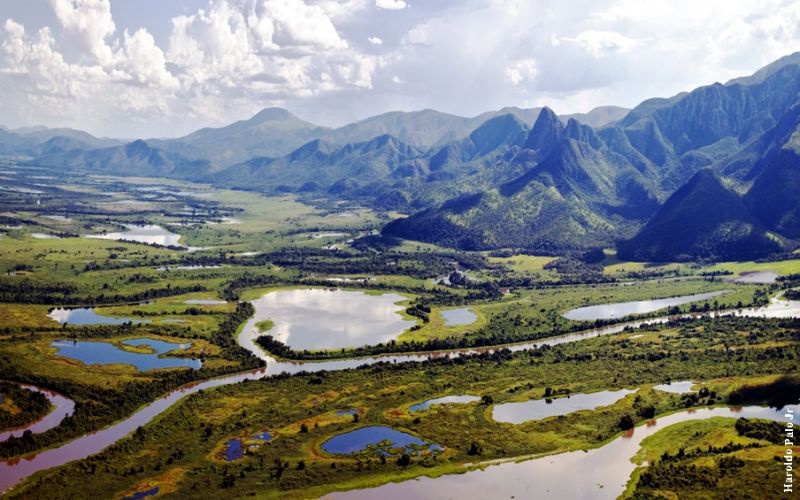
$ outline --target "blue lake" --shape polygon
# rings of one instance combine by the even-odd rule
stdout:
[[[120,343],[131,346],[146,346],[152,349],[153,353],[139,353],[127,351],[109,342],[76,341],[62,340],[51,343],[51,347],[55,347],[59,355],[75,359],[87,364],[127,364],[136,367],[138,371],[169,368],[184,368],[199,369],[203,363],[198,359],[161,356],[165,353],[188,348],[192,344],[179,344],[146,338],[125,339]]]
[[[346,410],[341,410],[336,412],[336,416],[341,416],[354,415],[358,413],[358,409],[350,409]]]
[[[94,308],[77,308],[73,309],[59,308],[54,308],[49,312],[48,316],[62,324],[66,323],[76,325],[90,325],[103,324],[116,325],[128,322],[137,323],[147,323],[147,321],[128,318],[116,318],[97,314]]]
[[[449,404],[465,404],[481,400],[478,396],[463,395],[455,395],[451,396],[447,396],[429,400],[410,406],[409,410],[413,412],[426,410],[434,405]]]
[[[239,439],[232,439],[227,442],[227,446],[225,454],[225,460],[229,462],[237,460],[243,458],[243,450],[242,441]]]
[[[460,326],[472,324],[477,320],[477,315],[469,308],[458,308],[440,311],[445,322],[445,326]]]
[[[413,452],[423,448],[433,451],[442,449],[439,445],[427,443],[421,439],[409,434],[384,426],[368,426],[335,436],[324,442],[321,446],[324,451],[334,454],[351,454],[363,451],[371,445],[378,447],[381,453],[388,454],[390,450],[401,449],[405,452]]]

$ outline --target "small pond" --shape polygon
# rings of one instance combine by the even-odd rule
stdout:
[[[433,405],[452,404],[465,404],[481,400],[478,396],[464,395],[454,395],[452,396],[447,396],[428,400],[421,403],[415,404],[409,407],[409,410],[413,412],[427,410]]]
[[[257,328],[254,324],[269,319],[275,324],[268,334],[296,350],[314,350],[348,348],[387,342],[396,338],[405,330],[417,323],[407,320],[398,314],[405,308],[397,303],[406,300],[403,296],[392,293],[378,295],[337,289],[296,289],[270,292],[253,302],[256,312],[245,328]]]
[[[617,391],[602,391],[586,394],[582,393],[551,399],[540,399],[523,402],[514,402],[499,404],[493,408],[492,415],[495,421],[515,424],[519,424],[533,420],[538,420],[554,416],[564,415],[582,410],[591,410],[612,404],[629,394],[637,392],[633,390],[622,389]]]
[[[406,452],[413,452],[423,448],[433,451],[442,449],[437,444],[429,444],[417,437],[385,426],[369,426],[356,429],[333,437],[324,442],[321,446],[324,451],[333,454],[351,454],[363,451],[371,445],[379,447],[381,453],[387,453],[391,450],[402,449]]]
[[[239,439],[232,439],[227,442],[226,447],[225,456],[225,460],[229,462],[241,459],[244,455],[243,442]]]
[[[192,344],[181,344],[162,341],[147,338],[123,339],[122,344],[134,347],[140,347],[144,346],[151,349],[153,353],[142,353],[127,351],[109,342],[80,341],[62,340],[51,343],[51,347],[56,347],[58,355],[76,359],[86,364],[125,364],[134,366],[139,371],[169,368],[184,368],[199,369],[203,363],[198,359],[161,356],[168,352],[187,349]]]
[[[469,308],[459,308],[455,309],[449,309],[441,311],[441,314],[445,322],[445,326],[458,326],[469,325],[473,323],[477,320],[477,315]]]
[[[690,388],[696,384],[692,381],[678,381],[669,383],[656,385],[653,388],[658,391],[676,394],[682,394],[696,392]]]
[[[135,323],[146,323],[149,321],[129,318],[116,318],[97,314],[94,308],[77,308],[73,309],[61,308],[55,308],[48,313],[48,317],[57,321],[62,324],[67,323],[75,325],[94,325],[101,324],[116,325],[128,322]]]
[[[670,307],[707,300],[723,295],[726,291],[715,291],[690,295],[660,299],[604,304],[582,307],[573,309],[564,314],[565,318],[576,321],[591,321],[599,319],[610,319],[621,318],[629,315],[650,313]]]

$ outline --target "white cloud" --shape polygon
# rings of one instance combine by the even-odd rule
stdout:
[[[395,10],[399,10],[408,7],[408,3],[403,0],[375,0],[375,5],[382,9]]]
[[[52,12],[42,13],[39,4],[25,0],[0,0],[0,108],[6,125],[45,123],[86,127],[106,135],[141,136],[184,133],[200,126],[222,124],[248,116],[267,105],[285,106],[323,124],[339,123],[394,109],[434,108],[467,116],[508,105],[549,105],[561,113],[583,111],[600,104],[634,105],[651,96],[667,96],[705,84],[745,74],[800,47],[800,3],[783,0],[673,0],[582,0],[571,2],[552,0],[441,0],[409,4],[406,0],[205,0],[205,7],[159,18],[158,8],[148,15],[154,22],[144,27],[112,16],[112,3],[131,0],[48,0]],[[10,19],[9,1],[30,7],[24,24]],[[387,21],[385,9],[405,9]]]
[[[600,31],[590,30],[579,33],[574,39],[564,38],[565,41],[571,41],[576,43],[582,47],[594,57],[597,58],[609,53],[630,51],[638,45],[637,41],[624,36],[619,33],[610,31]]]
[[[65,35],[78,43],[79,48],[84,49],[93,55],[100,64],[110,64],[113,60],[113,50],[105,42],[106,38],[110,37],[116,30],[115,24],[112,18],[109,0],[50,0],[53,9],[64,30]]]
[[[513,85],[518,85],[523,82],[533,80],[537,73],[536,61],[529,59],[523,59],[525,60],[516,61],[506,68],[506,74]]]

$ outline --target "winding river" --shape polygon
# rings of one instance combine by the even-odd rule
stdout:
[[[67,417],[72,415],[74,411],[75,405],[74,401],[56,392],[27,384],[16,384],[20,387],[29,391],[41,393],[45,396],[53,407],[49,413],[34,421],[17,427],[0,432],[0,442],[6,441],[12,437],[21,437],[26,431],[30,431],[35,434],[42,433],[56,427]]]
[[[396,363],[418,361],[445,356],[453,357],[481,352],[489,352],[502,347],[471,349],[456,351],[375,356],[351,359],[299,362],[277,360],[265,352],[254,341],[261,333],[256,325],[259,315],[257,310],[255,315],[246,322],[238,337],[239,344],[267,363],[266,368],[229,375],[183,386],[154,401],[127,418],[99,431],[88,434],[55,448],[51,448],[36,454],[0,463],[0,492],[5,492],[26,478],[40,471],[63,465],[73,461],[83,459],[100,452],[146,424],[186,396],[203,390],[276,375],[283,372],[290,373],[340,370],[384,362]],[[582,332],[504,346],[513,352],[548,345],[552,346],[620,332],[626,328],[667,322],[670,317],[658,317],[589,330]],[[774,299],[765,307],[687,315],[693,317],[711,316],[715,317],[728,315],[777,318],[800,317],[800,301],[786,301]],[[672,422],[669,416],[658,420],[668,425]],[[747,411],[757,412],[765,409],[754,408]],[[597,450],[607,450],[609,445]],[[728,409],[716,409],[722,413]]]

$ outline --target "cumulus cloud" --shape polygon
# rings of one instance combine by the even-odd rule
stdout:
[[[403,0],[375,0],[375,5],[381,9],[394,10],[399,10],[408,7],[408,4]]]
[[[531,59],[523,59],[525,60],[516,61],[506,68],[506,73],[512,84],[516,86],[526,81],[531,80],[536,77],[537,70],[535,61]]]
[[[584,0],[566,3],[556,0],[445,0],[410,4],[404,0],[206,0],[202,8],[170,10],[178,15],[152,12],[150,25],[138,26],[123,18],[115,19],[111,3],[125,0],[49,0],[49,13],[27,0],[1,0],[0,5],[0,99],[6,125],[50,124],[83,127],[102,134],[128,136],[173,135],[206,125],[219,125],[254,114],[263,106],[284,106],[315,122],[334,125],[395,109],[432,108],[468,116],[505,106],[550,106],[560,113],[584,111],[601,104],[634,105],[648,97],[663,96],[748,73],[800,47],[800,3],[781,0],[762,0],[756,4],[743,0],[673,0]],[[9,4],[29,10],[24,23],[10,18]]]

